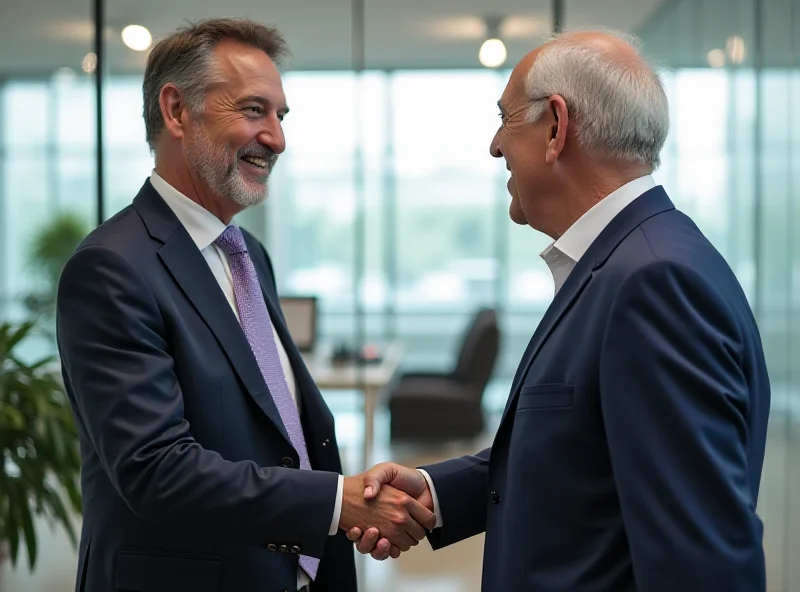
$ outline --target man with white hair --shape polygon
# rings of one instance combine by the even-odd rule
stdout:
[[[428,537],[435,550],[485,531],[483,591],[588,592],[764,591],[766,587],[761,524],[756,512],[770,401],[770,387],[758,329],[746,299],[731,269],[689,218],[677,210],[651,176],[668,131],[668,103],[660,80],[627,37],[610,33],[582,32],[562,35],[527,55],[515,68],[500,102],[502,123],[490,146],[493,157],[504,158],[510,171],[511,219],[549,235],[554,240],[541,255],[553,274],[556,295],[530,341],[515,376],[507,405],[492,447],[481,453],[413,470],[390,462],[379,465],[367,473],[365,497],[373,497],[384,483],[402,489],[436,512],[438,526]],[[372,527],[364,534],[353,528],[347,535],[379,560],[400,553]]]

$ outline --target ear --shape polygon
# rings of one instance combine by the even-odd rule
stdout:
[[[166,84],[161,90],[159,97],[160,108],[165,124],[165,128],[169,134],[174,139],[180,139],[184,137],[186,129],[188,111],[186,102],[180,91],[172,84]]]
[[[569,121],[568,111],[565,100],[560,95],[554,95],[549,99],[548,106],[548,120],[549,126],[547,139],[546,156],[546,161],[549,165],[555,163],[563,152],[566,140]]]

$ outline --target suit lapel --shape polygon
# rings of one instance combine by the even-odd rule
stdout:
[[[275,404],[270,394],[247,339],[229,304],[197,246],[166,204],[150,185],[148,181],[134,203],[153,237],[165,243],[157,253],[176,282],[218,340],[230,362],[249,394],[280,431],[286,440],[290,441]]]
[[[530,367],[544,344],[565,314],[583,291],[592,277],[591,266],[586,265],[582,266],[578,265],[570,275],[545,313],[527,347],[516,373],[503,417],[508,413],[516,399],[522,383]]]
[[[510,395],[505,408],[501,425],[514,408],[523,382],[536,357],[565,314],[574,304],[592,278],[606,262],[616,248],[628,235],[645,221],[655,215],[674,209],[674,206],[661,186],[657,186],[641,195],[618,214],[606,227],[592,244],[576,266],[546,312],[527,347],[513,380]]]

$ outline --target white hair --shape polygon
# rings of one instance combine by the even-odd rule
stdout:
[[[615,59],[597,43],[574,36],[572,32],[558,34],[539,54],[528,73],[525,82],[526,95],[532,102],[525,119],[530,123],[538,121],[544,114],[548,106],[547,99],[554,95],[562,96],[567,105],[570,121],[574,122],[579,145],[586,151],[629,163],[650,165],[655,170],[660,164],[660,153],[669,129],[669,105],[663,83],[653,67],[641,56],[639,40],[635,36],[613,31],[602,31],[630,45],[636,54],[636,59],[628,60]]]

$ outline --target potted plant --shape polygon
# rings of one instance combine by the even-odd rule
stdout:
[[[83,218],[75,213],[63,212],[53,218],[40,228],[33,238],[29,255],[29,264],[33,273],[41,282],[39,290],[27,296],[25,303],[28,310],[38,321],[39,328],[51,342],[55,343],[55,304],[59,280],[64,267],[78,245],[88,233],[89,229]]]
[[[80,466],[79,440],[72,412],[60,378],[54,371],[52,358],[43,358],[31,363],[23,358],[20,346],[31,334],[34,324],[30,322],[16,324],[0,322],[0,539],[12,564],[16,565],[21,544],[26,547],[29,570],[33,570],[36,564],[38,543],[34,523],[34,518],[43,517],[49,521],[51,528],[57,524],[63,527],[75,548],[77,544],[72,518],[81,512],[81,502],[79,486]]]

